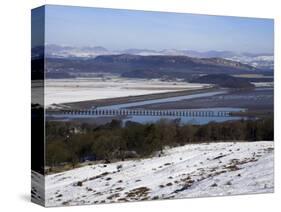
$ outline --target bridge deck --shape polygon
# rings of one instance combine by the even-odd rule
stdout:
[[[230,111],[224,111],[192,110],[151,110],[137,109],[139,110],[133,109],[94,109],[92,110],[66,110],[54,113],[54,115],[71,116],[121,116],[125,115],[136,116],[169,116],[188,117],[227,117],[232,115]]]

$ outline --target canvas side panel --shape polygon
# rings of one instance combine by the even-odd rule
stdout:
[[[31,193],[31,200],[37,204],[44,205],[45,195],[44,167],[44,129],[45,125],[44,112],[45,108],[44,107],[44,61],[45,21],[45,8],[44,6],[36,8],[31,11],[31,68],[31,111],[31,170],[31,186],[32,184]]]

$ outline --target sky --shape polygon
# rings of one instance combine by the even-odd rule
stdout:
[[[201,15],[180,13],[152,12],[129,10],[108,9],[47,5],[45,8],[45,43],[70,46],[101,46],[111,50],[121,50],[134,48],[155,50],[170,49],[206,51],[213,50],[242,52],[263,53],[273,53],[274,43],[274,24],[273,19],[247,18],[238,17],[218,16]]]

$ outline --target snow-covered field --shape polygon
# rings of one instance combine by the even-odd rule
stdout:
[[[254,86],[258,88],[267,87],[274,87],[274,82],[252,82],[252,84],[256,85]]]
[[[176,198],[199,197],[259,193],[274,192],[274,163],[273,158],[274,146],[272,141],[262,141],[260,142],[234,142],[187,145],[170,149],[166,149],[161,157],[157,156],[147,159],[133,160],[113,163],[109,164],[102,164],[90,165],[61,173],[49,175],[45,178],[46,192],[46,206],[74,205],[85,204],[118,202]],[[38,175],[32,175],[38,180]]]
[[[156,79],[146,80],[148,79],[133,79],[123,78],[115,76],[111,77],[99,77],[85,78],[63,79],[47,79],[45,82],[45,104],[47,105],[62,103],[81,101],[101,99],[119,97],[148,94],[157,93],[162,93],[174,91],[197,89],[208,87],[211,85],[204,84],[190,83],[178,81],[171,81],[167,82]]]

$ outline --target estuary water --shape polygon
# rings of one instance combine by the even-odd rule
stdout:
[[[193,99],[197,98],[208,97],[227,93],[227,91],[213,91],[215,92],[210,92],[194,94],[187,95],[174,97],[163,98],[159,99],[149,100],[142,101],[129,103],[112,105],[108,106],[99,107],[99,109],[121,109],[126,108],[139,106],[153,104],[159,103],[174,102],[184,100]]]

